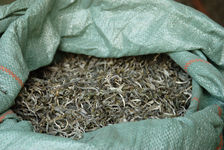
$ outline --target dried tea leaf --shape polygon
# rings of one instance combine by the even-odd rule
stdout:
[[[16,104],[13,109],[22,119],[31,121],[34,127],[35,132],[45,133],[58,136],[69,137],[76,139],[81,139],[84,132],[92,131],[105,126],[122,122],[137,121],[152,118],[161,118],[182,116],[188,107],[191,96],[191,78],[176,64],[167,56],[163,54],[151,55],[132,57],[125,57],[116,59],[108,58],[97,58],[89,56],[70,54],[66,54],[62,61],[36,71],[32,72],[24,87],[16,99]]]

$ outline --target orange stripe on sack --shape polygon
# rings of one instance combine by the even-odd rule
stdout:
[[[23,87],[23,81],[18,77],[17,76],[17,75],[12,72],[12,71],[3,66],[0,66],[0,70],[1,70],[7,73],[11,76],[18,82],[21,87]]]
[[[223,135],[222,134],[219,136],[220,138],[219,146],[215,149],[217,150],[221,150],[223,146]],[[217,106],[218,110],[218,114],[221,118],[222,112],[222,110],[220,106],[218,104]]]
[[[221,150],[223,146],[223,138],[222,134],[219,136],[220,138],[219,146],[215,149],[217,150]]]
[[[199,99],[196,97],[195,97],[191,100],[197,100],[195,101],[199,102]]]
[[[221,118],[222,112],[222,110],[220,106],[218,105],[217,104],[218,110],[218,114]]]
[[[14,111],[10,110],[8,111],[2,115],[0,117],[0,122],[4,121],[2,120],[5,119],[6,116],[10,114],[13,114],[13,112]]]
[[[188,67],[193,63],[198,62],[202,62],[210,64],[209,62],[202,59],[194,59],[189,61],[185,64],[184,68],[187,73],[187,71]]]
[[[199,102],[200,102],[198,98],[197,97],[193,97],[192,100],[193,101],[194,100],[198,103],[197,106],[197,110],[199,110]]]

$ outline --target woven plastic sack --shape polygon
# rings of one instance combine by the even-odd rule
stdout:
[[[171,0],[17,0],[10,4],[0,6],[0,114],[0,149],[9,150],[20,149],[25,150],[60,149],[99,150],[103,149],[130,150],[206,150],[222,149],[223,142],[222,135],[223,126],[224,86],[224,29],[204,15],[191,8],[175,2]],[[32,127],[30,123],[26,121],[19,121],[14,113],[9,110],[21,88],[28,77],[29,72],[43,66],[51,64],[57,49],[67,52],[97,56],[98,57],[117,57],[139,55],[155,53],[166,53],[190,75],[193,79],[192,83],[193,85],[192,100],[189,108],[185,116],[171,119],[153,119],[135,122],[112,125],[84,134],[84,138],[77,141],[69,139],[42,134],[32,132]]]

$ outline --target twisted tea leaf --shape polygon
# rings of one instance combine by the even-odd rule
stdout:
[[[167,56],[162,54],[132,57],[125,57],[117,59],[107,58],[97,58],[89,56],[69,54],[66,54],[62,61],[36,71],[32,72],[28,80],[18,96],[16,100],[16,104],[13,109],[23,119],[31,121],[34,127],[34,131],[37,132],[66,137],[70,137],[79,140],[84,132],[92,131],[105,126],[122,122],[137,121],[152,118],[161,118],[181,116],[184,114],[189,104],[189,100],[191,97],[191,78]]]

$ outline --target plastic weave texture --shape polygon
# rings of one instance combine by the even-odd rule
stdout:
[[[191,8],[171,0],[17,0],[10,4],[0,6],[0,89],[7,92],[0,92],[0,149],[5,150],[12,150],[16,149],[27,150],[39,150],[46,149],[50,150],[63,149],[68,150],[72,149],[83,150],[175,150],[206,150],[223,149],[223,144],[222,131],[224,126],[222,109],[224,105],[224,29],[206,16]],[[116,58],[124,56],[128,56],[143,55],[155,53],[166,53],[192,77],[192,81],[193,87],[191,104],[185,116],[171,119],[153,119],[129,123],[124,123],[108,126],[89,133],[85,133],[83,139],[77,141],[69,139],[42,134],[32,132],[32,127],[30,123],[26,121],[19,121],[13,113],[9,109],[14,104],[14,100],[28,77],[29,72],[36,69],[51,63],[57,50],[100,57],[111,57]]]

